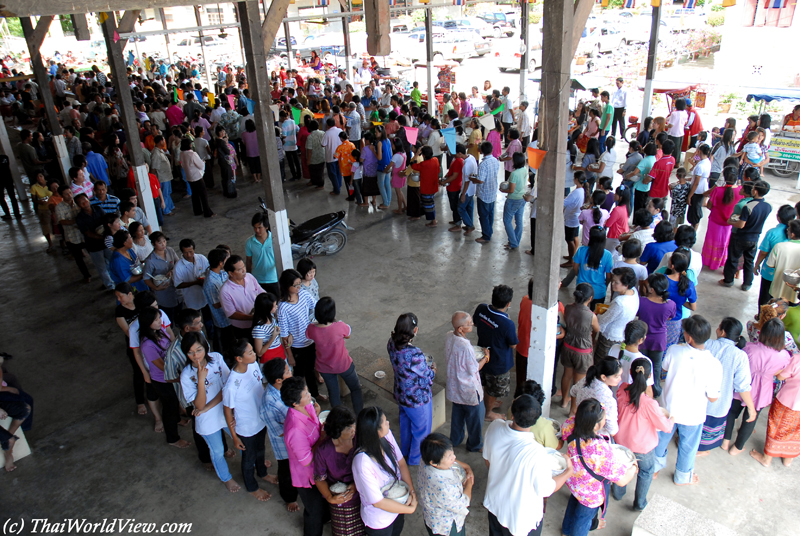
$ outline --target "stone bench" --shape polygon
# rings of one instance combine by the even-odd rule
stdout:
[[[396,404],[393,391],[394,381],[393,369],[389,357],[382,357],[364,347],[359,347],[349,352],[356,366],[359,378],[368,382],[379,389],[376,390],[386,398]],[[444,372],[440,369],[432,386],[433,402],[432,432],[444,425],[447,419],[445,410],[446,404],[444,383],[439,379],[444,377]],[[374,377],[377,371],[385,372],[385,377],[381,379]]]
[[[15,462],[31,454],[31,451],[26,439],[25,435],[21,428],[18,428],[14,435],[19,438],[15,443],[13,450],[14,460]],[[12,422],[12,418],[8,416],[5,420],[0,420],[0,426],[7,430]]]
[[[659,494],[655,494],[648,502],[647,506],[637,519],[630,536],[737,536],[736,532],[678,503]]]

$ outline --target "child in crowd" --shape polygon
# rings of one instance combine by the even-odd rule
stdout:
[[[632,190],[627,186],[622,183],[617,189],[613,196],[613,201],[616,205],[611,212],[606,224],[608,230],[606,244],[606,249],[614,254],[617,247],[620,243],[619,237],[624,234],[629,232],[628,220],[629,218],[628,206]],[[610,179],[603,179],[603,181],[610,181]]]
[[[747,143],[745,144],[741,153],[741,164],[745,164],[748,163],[754,165],[760,163],[763,158],[761,148],[757,142],[759,133],[755,131],[750,131],[747,136]]]
[[[666,198],[649,198],[646,208],[653,217],[653,220],[650,225],[650,229],[654,229],[661,221],[669,218],[669,213],[665,210],[666,202]]]
[[[644,289],[644,294],[639,300],[638,318],[648,325],[648,335],[644,343],[639,347],[640,351],[650,359],[653,365],[653,376],[657,380],[654,384],[654,396],[658,397],[661,393],[660,379],[661,375],[661,362],[666,349],[667,327],[667,322],[675,316],[677,309],[676,304],[670,299],[669,284],[667,277],[659,273],[650,274]]]
[[[608,350],[615,344],[622,343],[624,339],[624,330],[626,325],[635,318],[638,310],[639,302],[638,294],[635,289],[638,280],[633,270],[627,267],[620,267],[612,270],[611,290],[615,295],[608,309],[598,317],[600,331],[595,346],[595,354],[594,359],[596,363],[608,355]]]
[[[368,206],[361,194],[361,190],[363,175],[363,166],[361,163],[361,154],[360,150],[356,149],[352,151],[353,162],[351,166],[352,180],[354,195],[357,206],[364,207]]]
[[[613,268],[627,267],[632,269],[637,278],[637,287],[641,282],[646,280],[648,276],[647,268],[637,262],[643,251],[641,243],[637,238],[631,238],[621,245],[621,252],[622,258],[615,261]],[[612,300],[615,296],[612,292]]]
[[[613,357],[618,359],[622,368],[622,383],[632,383],[631,372],[631,364],[637,359],[645,359],[650,365],[652,370],[652,362],[648,357],[639,351],[640,345],[644,343],[648,333],[648,326],[643,320],[633,319],[625,326],[624,335],[624,342],[621,344],[615,344],[608,350],[608,356]],[[651,374],[647,379],[648,395],[652,397],[652,386],[654,382]]]
[[[252,335],[254,342],[254,349],[261,364],[276,358],[285,358],[285,352],[280,337],[280,329],[277,322],[278,297],[266,291],[256,297],[254,306]]]
[[[670,185],[671,204],[670,211],[670,222],[676,227],[684,223],[686,211],[688,195],[692,185],[688,183],[687,170],[683,167],[676,169],[676,177],[678,182]]]
[[[608,210],[601,208],[607,197],[605,192],[601,190],[595,190],[591,195],[590,206],[581,211],[578,219],[582,226],[582,245],[587,246],[589,243],[589,231],[594,226],[604,226],[610,215]]]
[[[683,333],[686,343],[672,346],[665,356],[663,366],[667,373],[663,402],[675,424],[671,432],[659,432],[659,442],[655,452],[656,458],[655,473],[667,466],[667,451],[675,431],[679,434],[680,442],[673,482],[679,486],[699,484],[699,478],[694,472],[695,458],[701,439],[703,425],[705,421],[708,402],[714,402],[720,397],[723,372],[722,364],[704,347],[711,335],[711,326],[707,320],[699,314],[683,320]]]
[[[575,303],[566,306],[564,312],[565,335],[561,353],[561,363],[564,368],[561,384],[562,392],[561,408],[568,408],[571,402],[570,389],[585,377],[587,371],[593,362],[592,351],[592,336],[600,331],[598,319],[589,307],[594,298],[594,288],[589,283],[579,283],[573,293]]]

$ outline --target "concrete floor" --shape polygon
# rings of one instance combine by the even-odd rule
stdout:
[[[36,427],[27,435],[34,454],[20,461],[16,472],[2,475],[2,519],[25,520],[27,533],[33,518],[84,518],[95,523],[106,518],[135,518],[137,522],[191,522],[193,534],[301,534],[301,514],[287,514],[274,486],[265,485],[274,498],[263,505],[245,493],[231,494],[198,464],[194,448],[179,451],[165,445],[163,435],[153,433],[151,417],[136,416],[122,337],[112,318],[113,296],[98,290],[99,280],[83,286],[73,261],[60,255],[47,255],[36,218],[29,209],[22,222],[3,222],[0,226],[0,268],[5,284],[0,287],[0,320],[4,328],[0,349],[16,356],[8,365],[36,400]],[[494,241],[485,247],[447,230],[447,224],[431,230],[390,213],[355,207],[344,200],[291,183],[286,192],[289,215],[297,221],[342,208],[348,209],[349,243],[338,256],[315,258],[321,293],[337,298],[339,318],[354,326],[349,348],[361,347],[382,356],[397,315],[411,310],[421,318],[417,345],[433,355],[444,371],[443,342],[452,312],[461,309],[472,312],[477,304],[489,300],[494,284],[510,284],[516,292],[510,314],[514,320],[531,271],[531,259],[520,252],[505,253],[501,219],[502,203],[497,204]],[[743,535],[784,535],[800,533],[793,518],[800,494],[797,464],[788,469],[778,463],[765,470],[745,453],[736,459],[720,451],[697,462],[701,486],[680,489],[671,483],[674,447],[669,466],[651,488],[651,494],[660,494],[701,513]],[[178,215],[167,219],[166,231],[174,248],[183,237],[192,237],[203,254],[219,243],[226,243],[242,255],[260,187],[240,178],[238,200],[223,199],[215,189],[210,202],[219,217],[211,221],[192,217],[189,200],[177,200]],[[698,311],[716,325],[723,316],[734,314],[744,323],[756,310],[757,286],[748,293],[715,285],[721,274],[701,273]],[[457,455],[476,469],[476,484],[466,534],[487,534],[487,519],[481,505],[487,472],[480,456],[457,449]],[[629,535],[637,515],[631,510],[632,496],[621,503],[611,501],[604,535]],[[549,500],[543,535],[558,535],[568,496],[566,487]],[[792,182],[769,176],[774,189],[767,199],[775,207],[800,200]],[[378,403],[386,410],[398,438],[396,406],[365,381],[367,403]],[[405,534],[424,534],[420,509],[407,520]],[[762,448],[766,425],[765,413],[746,448]],[[444,199],[436,199],[440,222],[451,219]],[[232,475],[241,482],[237,459],[231,463]],[[571,302],[570,291],[562,291],[562,301]],[[553,416],[563,421],[567,416],[556,409]],[[526,223],[523,247],[529,242]],[[449,434],[449,423],[439,430]]]

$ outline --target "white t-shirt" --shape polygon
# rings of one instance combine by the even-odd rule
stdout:
[[[694,250],[690,250],[691,253],[688,271],[694,272],[696,278],[700,273],[702,269],[702,254]],[[672,252],[667,252],[663,256],[658,268],[669,268],[669,262],[672,256]]]
[[[486,431],[483,453],[483,457],[490,463],[483,505],[497,517],[498,521],[514,535],[526,535],[540,524],[543,518],[543,499],[554,493],[556,484],[549,469],[546,450],[535,440],[534,435],[527,431],[522,432],[511,429],[511,422],[500,419],[491,423]]]
[[[696,195],[705,193],[708,189],[708,180],[711,170],[711,165],[709,159],[704,159],[699,161],[692,171],[693,181],[696,177],[700,177],[695,192]]]
[[[612,149],[606,151],[602,154],[599,161],[605,163],[605,166],[602,172],[599,173],[599,177],[606,177],[613,178],[614,174],[614,170],[613,168],[616,163],[616,150],[612,148]]]
[[[667,135],[678,138],[684,136],[684,132],[685,126],[688,121],[688,113],[683,110],[674,110],[668,117],[666,122],[672,125],[667,131]]]
[[[230,370],[219,353],[211,352],[207,356],[211,361],[206,365],[207,373],[205,385],[206,401],[209,402],[220,393],[230,374]],[[202,436],[211,435],[226,427],[222,402],[214,407],[196,417],[196,432]],[[181,387],[185,398],[190,404],[197,398],[197,369],[189,362],[182,372],[180,378]]]
[[[621,350],[620,344],[614,344],[608,352],[608,356],[613,357],[618,359],[622,368],[622,373],[623,383],[631,384],[633,381],[632,377],[630,373],[630,368],[633,361],[640,358],[645,359],[651,364],[651,374],[646,383],[648,385],[653,385],[652,366],[652,361],[645,355],[639,352],[632,352],[628,350]]]
[[[463,180],[468,181],[469,177],[473,174],[477,175],[478,169],[477,161],[473,155],[468,155],[464,160],[462,170],[462,176]],[[470,181],[466,191],[466,196],[474,196],[476,191],[476,184]],[[462,189],[463,187],[463,181],[462,183]]]
[[[262,384],[262,374],[256,361],[248,365],[245,373],[240,373],[232,369],[223,389],[223,406],[234,410],[235,429],[237,436],[251,437],[260,432],[266,425],[260,415],[259,408],[262,403],[264,388]]]
[[[204,255],[196,253],[194,257],[195,263],[188,262],[185,258],[181,258],[175,265],[173,276],[173,282],[176,288],[181,284],[195,281],[200,277],[205,277],[210,264]],[[185,304],[189,308],[199,310],[203,308],[207,303],[203,290],[203,285],[194,285],[181,289]]]
[[[129,347],[133,349],[134,348],[140,348],[139,326],[139,322],[138,318],[132,322],[129,327]],[[160,311],[161,315],[162,323],[162,328],[165,329],[171,325],[171,321],[167,315],[164,311]]]
[[[662,365],[667,374],[663,392],[663,402],[676,424],[693,426],[705,423],[708,398],[720,397],[723,372],[722,364],[707,350],[699,350],[685,343],[671,346],[665,354]]]
[[[395,153],[392,157],[391,161],[394,165],[392,170],[397,171],[404,169],[403,166],[405,162],[406,158],[404,154],[400,153]]]
[[[363,168],[361,164],[357,162],[354,162],[351,167],[352,179],[355,180],[363,180]]]

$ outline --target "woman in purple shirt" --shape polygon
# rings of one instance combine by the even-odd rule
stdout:
[[[316,449],[314,459],[314,470],[316,485],[322,496],[329,502],[333,536],[363,536],[365,531],[360,512],[361,502],[353,480],[352,461],[355,453],[354,444],[356,425],[355,415],[348,407],[339,405],[331,410],[323,426],[327,437]],[[338,483],[347,485],[346,491],[331,490],[331,486]]]
[[[364,146],[361,152],[363,165],[363,179],[361,191],[365,202],[376,206],[376,198],[380,193],[378,183],[378,168],[379,162],[376,153],[374,133],[368,132],[364,136]]]
[[[361,516],[367,536],[399,536],[403,528],[405,514],[413,514],[417,505],[417,499],[408,467],[393,436],[387,419],[381,408],[375,406],[365,408],[359,413],[357,424],[356,452],[352,465],[353,478],[359,493],[361,502]],[[384,496],[382,489],[402,479],[410,492],[405,505]]]
[[[422,440],[430,434],[432,423],[432,393],[431,388],[435,374],[435,364],[428,365],[426,357],[421,350],[411,344],[418,330],[418,319],[413,313],[405,313],[398,318],[395,328],[387,344],[387,348],[394,373],[394,395],[399,405],[400,413],[400,426],[402,453],[410,465],[419,465],[421,456],[420,447]]]
[[[653,365],[653,376],[654,380],[653,391],[654,399],[661,395],[662,389],[660,381],[661,375],[661,363],[666,347],[666,329],[667,323],[676,313],[677,308],[675,303],[669,299],[669,283],[667,277],[662,274],[654,273],[649,276],[646,283],[646,296],[640,296],[638,314],[639,319],[648,324],[648,333],[644,343],[640,345],[639,351],[650,359]]]

